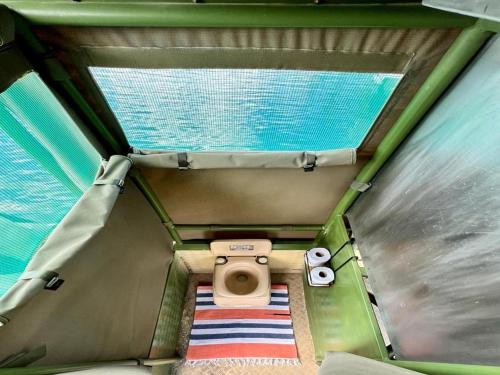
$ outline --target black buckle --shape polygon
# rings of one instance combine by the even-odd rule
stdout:
[[[177,154],[178,162],[178,169],[181,170],[189,170],[189,164],[188,160],[187,153],[183,152],[185,153],[179,153]]]
[[[316,164],[317,156],[314,154],[305,153],[306,164],[303,166],[304,172],[311,172],[315,170]]]
[[[117,185],[119,188],[120,189],[119,192],[121,195],[125,190],[125,181],[124,179],[120,179],[117,183]]]
[[[53,278],[48,281],[44,287],[44,289],[49,290],[57,290],[64,282],[64,280],[59,278],[58,276],[54,276]]]

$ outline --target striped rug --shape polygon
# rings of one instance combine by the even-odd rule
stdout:
[[[212,286],[198,286],[197,290],[195,314],[190,337],[186,360],[187,365],[225,364],[238,365],[299,365],[295,342],[290,311],[287,285],[278,284],[272,286],[271,303],[265,307],[243,308],[224,308],[216,306],[213,301],[213,293]]]

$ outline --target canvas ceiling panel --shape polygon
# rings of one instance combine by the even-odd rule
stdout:
[[[500,364],[500,326],[497,321],[500,308],[500,252],[498,248],[500,237],[500,169],[498,161],[500,157],[500,90],[500,40],[497,36],[481,53],[427,116],[419,127],[377,176],[371,189],[362,195],[349,212],[348,216],[393,347],[398,359],[408,360],[493,365]]]
[[[459,31],[454,29],[408,29],[342,28],[338,29],[330,28],[302,28],[298,29],[288,28],[234,28],[230,29],[216,28],[145,28],[77,27],[59,26],[57,27],[37,27],[36,32],[42,38],[68,52],[90,48],[122,47],[131,48],[229,48],[238,49],[263,48],[291,50],[335,51],[377,53],[419,54],[423,57],[431,55],[443,40],[455,38]]]
[[[459,29],[343,29],[237,28],[233,29],[173,28],[114,28],[76,27],[38,27],[36,31],[39,37],[53,48],[58,58],[62,60],[87,99],[101,115],[109,112],[109,107],[99,95],[87,69],[88,65],[97,64],[104,66],[123,66],[122,61],[129,61],[132,67],[166,67],[173,57],[179,63],[180,56],[165,58],[172,51],[181,50],[187,53],[186,61],[190,60],[189,54],[199,49],[220,49],[245,52],[238,58],[230,57],[230,62],[221,62],[226,67],[238,68],[245,67],[249,51],[254,51],[258,54],[265,50],[272,50],[285,56],[289,51],[306,55],[311,52],[309,60],[313,61],[315,54],[325,54],[330,57],[324,59],[325,67],[329,65],[340,71],[371,71],[383,65],[394,73],[406,73],[404,77],[359,150],[366,154],[371,154],[433,68],[459,33]],[[276,60],[276,66],[269,66],[270,57],[260,58],[254,56],[255,68],[260,67],[283,69],[288,67],[295,69],[292,62],[297,61],[299,68],[307,65],[304,58],[281,58]],[[123,133],[115,121],[115,132],[123,138]],[[390,57],[389,65],[382,62]],[[346,54],[358,58],[345,58]],[[359,57],[366,54],[371,57]]]
[[[306,173],[302,170],[290,169],[220,169],[189,171],[181,171],[174,169],[143,169],[143,173],[174,222],[180,224],[323,224],[336,203],[349,186],[366,160],[362,158],[355,165],[317,168],[313,173]]]
[[[84,54],[84,59],[92,66],[159,69],[164,68],[216,68],[271,69],[285,69],[327,71],[337,71],[387,73],[398,73],[403,72],[412,59],[412,55],[401,53],[351,52],[347,51],[301,50],[270,48],[242,48],[220,47],[168,47],[164,48],[146,47],[85,47]]]
[[[95,237],[81,242],[84,248],[73,257],[60,271],[61,278],[66,282],[56,291],[43,290],[24,305],[8,314],[9,323],[0,328],[0,361],[8,356],[43,345],[47,346],[47,355],[36,363],[40,365],[73,363],[147,357],[152,341],[167,274],[168,265],[172,257],[170,247],[171,241],[157,215],[141,193],[131,181],[127,180],[124,193],[120,194],[107,222]]]

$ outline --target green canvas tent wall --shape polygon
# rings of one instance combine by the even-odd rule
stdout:
[[[425,1],[436,10],[411,1],[395,2],[340,1],[250,4],[142,2],[5,0],[0,13],[0,137],[4,159],[0,189],[0,225],[5,234],[0,241],[0,373],[56,373],[107,364],[151,364],[156,370],[176,360],[176,339],[189,270],[181,256],[207,257],[212,238],[270,238],[275,251],[303,251],[318,244],[339,251],[331,266],[343,266],[331,288],[305,287],[306,305],[317,358],[321,362],[327,352],[348,352],[429,374],[498,374],[499,370],[496,328],[495,240],[497,235],[496,169],[498,54],[496,13],[465,10],[451,2]],[[379,325],[384,325],[391,343],[385,342]]]

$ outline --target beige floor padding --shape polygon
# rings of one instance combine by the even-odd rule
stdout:
[[[276,283],[284,283],[289,285],[290,305],[294,330],[301,366],[236,366],[232,367],[224,366],[207,366],[189,367],[181,365],[176,369],[175,374],[190,375],[294,375],[305,375],[317,373],[318,367],[315,361],[313,344],[311,335],[309,329],[308,321],[303,292],[302,274],[286,273],[288,274],[272,274],[272,281]],[[199,282],[211,282],[212,277],[211,274],[191,274],[187,293],[185,306],[179,335],[178,350],[181,356],[185,356],[187,349],[190,331],[194,313],[195,303],[195,293],[196,287]]]

